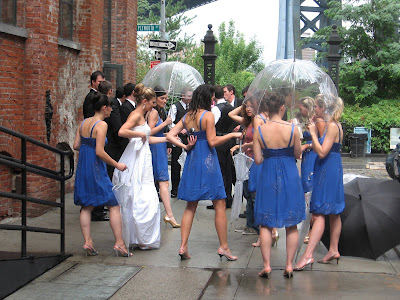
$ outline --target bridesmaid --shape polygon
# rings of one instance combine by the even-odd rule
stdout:
[[[74,150],[80,151],[75,179],[74,196],[74,204],[81,206],[80,215],[80,224],[85,243],[83,247],[86,256],[94,256],[99,254],[94,247],[91,235],[91,213],[94,207],[103,206],[108,206],[110,217],[110,223],[115,239],[114,251],[126,257],[131,255],[124,244],[122,233],[122,223],[119,204],[112,191],[112,184],[107,173],[106,163],[121,171],[126,170],[127,166],[122,163],[118,163],[105,152],[104,147],[107,142],[107,124],[104,119],[110,116],[112,109],[110,100],[106,95],[98,94],[92,99],[93,108],[95,113],[93,117],[85,119],[77,129],[73,146]]]
[[[314,150],[318,155],[314,168],[313,191],[310,206],[310,212],[312,212],[315,218],[307,247],[301,258],[294,269],[301,272],[307,265],[314,263],[313,253],[323,234],[325,225],[325,216],[329,215],[330,221],[330,245],[329,250],[323,259],[317,262],[325,264],[336,258],[338,264],[340,257],[338,249],[338,245],[341,229],[341,223],[340,214],[343,210],[345,206],[343,183],[343,170],[340,150],[343,134],[342,126],[339,122],[343,109],[343,101],[339,97],[339,109],[333,116],[327,124],[327,128],[319,142],[318,139],[316,127],[314,123],[309,126]],[[324,101],[323,96],[319,95],[316,99],[315,113],[317,117],[325,119],[326,105]]]
[[[255,207],[255,224],[260,226],[260,238],[263,261],[263,269],[258,275],[269,279],[271,272],[270,260],[272,241],[272,227],[286,227],[286,247],[287,257],[283,276],[289,278],[293,277],[293,267],[292,263],[298,243],[298,231],[296,225],[305,219],[305,207],[304,194],[295,159],[300,157],[301,151],[299,132],[295,125],[282,120],[286,110],[283,97],[276,93],[267,93],[261,101],[267,105],[269,119],[266,124],[256,127],[253,142],[253,150],[255,163],[262,166],[260,177],[257,184]]]
[[[178,198],[187,201],[187,206],[182,217],[181,234],[181,246],[179,252],[182,260],[191,258],[188,252],[188,240],[197,206],[199,200],[212,200],[215,210],[215,225],[220,244],[217,253],[222,260],[223,256],[232,261],[237,260],[237,257],[232,255],[227,242],[227,224],[225,200],[226,196],[222,176],[219,165],[215,147],[229,141],[233,138],[241,138],[242,134],[237,132],[228,134],[223,136],[216,136],[214,116],[210,111],[212,100],[216,91],[212,85],[202,84],[193,93],[192,100],[189,105],[189,111],[171,130],[167,135],[167,140],[172,143],[185,149],[188,147],[175,138],[184,127],[190,134],[189,138],[190,144],[197,140],[193,148],[189,148],[178,190]]]
[[[171,154],[171,148],[167,148],[167,143],[161,143],[157,144],[150,144],[150,147],[152,155],[152,159],[154,180],[158,183],[160,195],[162,201],[166,212],[164,219],[165,224],[169,223],[174,228],[178,228],[181,226],[176,221],[173,214],[170,201],[169,188],[168,159],[167,154]],[[168,116],[167,116],[164,108],[168,99],[168,95],[164,88],[160,86],[156,86],[154,89],[156,96],[156,107],[150,113],[148,117],[148,124],[151,129],[151,135],[158,137],[164,137],[166,127],[172,123],[172,119]]]

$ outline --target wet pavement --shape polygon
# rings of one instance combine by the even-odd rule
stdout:
[[[219,245],[214,226],[214,211],[206,209],[207,201],[201,202],[197,210],[189,241],[189,251],[192,256],[191,260],[181,261],[178,253],[180,242],[180,230],[161,224],[161,248],[157,250],[134,250],[131,258],[116,257],[112,249],[114,242],[108,222],[92,222],[92,233],[95,247],[99,252],[99,256],[86,258],[81,248],[83,243],[79,225],[79,207],[73,206],[73,194],[68,194],[66,202],[66,252],[74,255],[65,261],[36,279],[5,299],[187,299],[261,299],[267,297],[274,299],[375,299],[399,299],[400,291],[400,245],[375,260],[342,256],[338,264],[334,263],[325,265],[314,263],[312,271],[309,265],[304,271],[295,273],[293,279],[287,279],[282,276],[285,262],[285,244],[284,229],[279,229],[280,237],[277,247],[273,247],[271,255],[272,267],[272,277],[268,279],[258,277],[257,273],[263,268],[260,248],[253,248],[250,244],[258,238],[254,235],[243,235],[234,231],[235,227],[245,226],[245,219],[240,219],[234,224],[228,224],[228,239],[232,253],[240,258],[232,263],[218,257],[217,250]],[[351,158],[343,157],[344,174],[354,174],[378,178],[390,179],[384,169],[366,169],[367,163],[384,161],[384,157],[374,158]],[[29,233],[28,238],[29,251],[42,252],[58,252],[59,240],[53,236],[39,233]],[[0,231],[0,240],[5,241],[0,244],[0,252],[19,247],[20,238],[17,232]],[[35,226],[44,225],[58,227],[59,219],[57,212],[51,211],[40,217],[28,219],[29,225]],[[171,199],[175,217],[180,220],[185,207],[185,201]],[[320,242],[314,255],[315,261],[322,258],[326,252],[324,245]],[[11,224],[20,220],[6,220]],[[231,210],[226,210],[229,221]]]

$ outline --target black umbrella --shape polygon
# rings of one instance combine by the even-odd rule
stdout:
[[[377,258],[392,248],[400,244],[400,183],[395,180],[387,180],[367,178],[357,178],[344,185],[345,199],[345,210],[341,213],[342,225],[342,230],[339,242],[339,251],[341,255],[361,257],[376,259]],[[329,219],[327,216],[325,230],[322,241],[327,248],[329,248]]]

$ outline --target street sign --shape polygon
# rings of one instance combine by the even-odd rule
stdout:
[[[139,24],[141,25],[137,25],[137,31],[159,31],[159,29],[160,25],[156,24]]]
[[[160,64],[160,60],[155,60],[157,61],[151,61],[150,67],[152,68],[159,64]]]
[[[150,40],[149,43],[149,48],[154,48],[162,50],[167,50],[174,51],[176,50],[177,42],[175,41],[154,40],[153,40]]]
[[[156,60],[160,60],[161,58],[161,51],[155,51],[154,59]],[[166,57],[167,59],[167,53],[165,53]]]

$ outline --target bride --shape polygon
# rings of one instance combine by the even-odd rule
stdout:
[[[156,96],[154,90],[146,87],[142,84],[138,84],[134,90],[137,107],[129,116],[125,124],[123,124],[119,131],[119,136],[131,139],[119,161],[120,163],[124,162],[129,168],[124,172],[115,169],[113,176],[114,191],[121,206],[123,222],[123,233],[126,246],[135,245],[144,250],[160,247],[160,216],[159,199],[154,184],[152,165],[152,155],[149,147],[149,143],[159,143],[166,142],[166,138],[149,136],[151,130],[145,120],[145,115],[154,108],[156,101]]]

